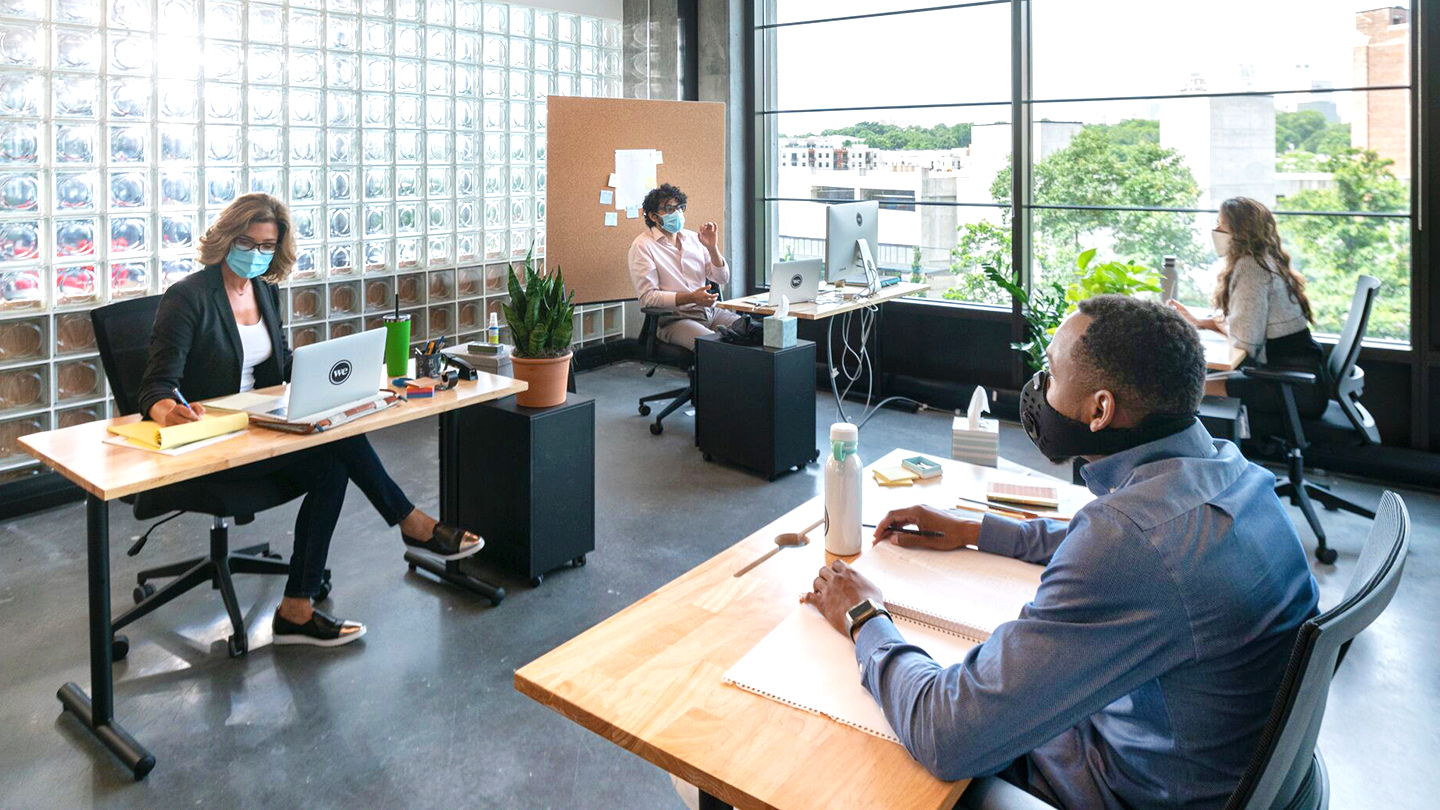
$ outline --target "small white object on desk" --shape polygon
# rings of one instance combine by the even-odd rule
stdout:
[[[955,416],[952,425],[952,458],[981,466],[996,467],[998,451],[998,420],[981,418],[980,414],[989,412],[988,398],[982,386],[977,386],[965,417]]]
[[[789,315],[789,301],[787,296],[783,295],[774,315],[764,318],[762,322],[763,330],[763,342],[766,347],[779,349],[793,347],[797,341],[797,321],[795,317]]]

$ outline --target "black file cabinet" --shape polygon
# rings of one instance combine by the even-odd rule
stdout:
[[[530,580],[537,587],[547,573],[565,565],[584,565],[585,555],[595,549],[595,400],[570,394],[563,405],[541,410],[518,407],[513,396],[442,415],[441,451],[442,459],[441,519],[480,533],[486,546],[473,559]]]
[[[815,343],[800,339],[795,346],[782,349],[724,343],[716,336],[702,336],[696,343],[696,441],[706,460],[719,459],[759,472],[771,480],[790,469],[801,467],[817,459],[814,377]]]

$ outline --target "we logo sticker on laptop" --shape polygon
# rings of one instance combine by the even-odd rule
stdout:
[[[340,385],[346,382],[352,374],[352,364],[347,360],[340,360],[333,365],[329,371],[329,380],[334,385]]]

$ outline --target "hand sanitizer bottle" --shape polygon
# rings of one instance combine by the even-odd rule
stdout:
[[[498,312],[489,313],[487,333],[487,342],[492,345],[500,345],[500,327],[498,321]]]
[[[858,426],[848,423],[834,423],[830,430],[831,449],[826,461],[824,483],[826,551],[839,556],[853,556],[862,551],[861,501],[862,463],[858,455]]]

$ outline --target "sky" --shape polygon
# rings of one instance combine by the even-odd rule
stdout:
[[[1146,0],[1032,0],[1033,90],[1036,99],[1167,94],[1181,91],[1193,73],[1202,74],[1210,91],[1306,89],[1316,80],[1338,87],[1352,87],[1352,49],[1360,37],[1354,29],[1354,12],[1378,7],[1376,0],[1214,0],[1201,4]],[[999,102],[993,106],[923,110],[796,114],[781,117],[781,133],[801,133],[877,119],[922,124],[1008,121],[1010,88],[1010,6],[999,4],[774,28],[778,68],[778,109],[895,104]],[[940,0],[896,0],[884,4],[862,0],[777,0],[777,21],[789,21],[936,5]],[[1036,110],[1036,117],[1108,123],[1152,111],[1152,104],[1112,102],[1103,104],[1050,104]],[[1349,94],[1335,95],[1342,120],[1349,118]]]

